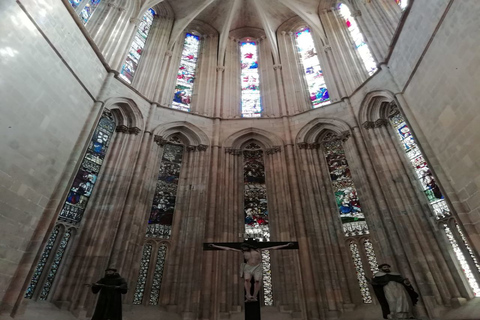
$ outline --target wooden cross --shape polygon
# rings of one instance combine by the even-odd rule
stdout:
[[[253,246],[259,249],[270,249],[275,250],[280,249],[298,249],[298,242],[258,242],[250,238],[244,242],[212,243],[204,243],[203,250],[228,250],[228,248],[234,249],[234,251],[241,250],[242,244],[248,244]],[[246,302],[244,307],[245,313],[245,320],[261,320],[260,306],[260,302],[257,294],[257,297],[253,297],[257,300],[253,301]],[[254,289],[254,285],[255,281],[252,274],[251,281],[251,292],[247,295],[246,289],[244,292],[246,296],[253,296]],[[218,247],[213,247],[212,245],[216,246]]]

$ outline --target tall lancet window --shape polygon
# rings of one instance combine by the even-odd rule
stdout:
[[[303,28],[295,33],[296,45],[303,68],[304,76],[308,87],[309,95],[313,108],[315,108],[330,104],[330,99],[329,95],[318,56],[311,33],[310,28]]]
[[[373,246],[368,238],[369,230],[357,193],[346,157],[342,141],[333,133],[327,133],[323,139],[323,149],[331,180],[332,187],[338,209],[338,213],[342,223],[345,236],[347,237],[347,243],[351,252],[352,258],[355,268],[362,298],[364,303],[372,303],[372,299],[366,278],[366,269],[373,274],[377,271],[377,262]]]
[[[405,10],[408,5],[408,0],[395,0],[398,5],[399,5],[403,12],[404,9]]]
[[[353,40],[356,49],[369,75],[371,75],[377,70],[376,63],[366,42],[362,33],[361,33],[357,23],[355,19],[352,15],[350,10],[347,5],[340,3],[337,7],[338,11],[345,22],[348,30]]]
[[[393,127],[410,164],[418,180],[418,184],[430,204],[435,217],[444,231],[451,245],[457,259],[461,267],[475,296],[480,296],[480,287],[478,279],[480,279],[480,265],[461,229],[451,214],[451,210],[442,193],[439,186],[412,133],[405,120],[398,110],[394,109],[392,114],[389,118],[390,122]]]
[[[268,222],[267,193],[265,179],[264,153],[260,146],[254,142],[252,142],[245,146],[243,151],[244,169],[244,202],[245,224],[245,230],[246,238],[252,238],[259,241],[270,241],[270,232]],[[263,273],[263,289],[265,305],[273,305],[273,299],[272,284],[270,262],[270,253],[267,251],[262,251]]]
[[[157,305],[158,303],[168,245],[171,234],[173,215],[175,207],[178,184],[181,169],[184,150],[182,143],[178,137],[173,136],[167,141],[158,141],[162,144],[167,143],[164,146],[152,205],[148,222],[140,265],[140,269],[134,294],[133,304],[142,304]],[[147,279],[152,279],[152,283],[147,283]],[[147,301],[143,302],[145,297],[149,297]]]
[[[241,103],[242,117],[261,117],[262,113],[262,110],[260,94],[260,86],[258,66],[258,62],[257,43],[249,40],[240,43],[241,67]]]
[[[79,12],[79,16],[83,22],[84,26],[88,22],[101,0],[69,0],[70,5],[78,12]]]
[[[70,188],[68,194],[53,230],[42,253],[29,285],[25,294],[25,298],[37,298],[41,300],[47,299],[66,251],[83,217],[89,200],[96,184],[98,175],[103,163],[113,134],[115,130],[115,123],[113,117],[108,110],[102,116],[92,138],[89,143],[86,153],[81,163],[80,167]]]
[[[129,50],[126,60],[121,69],[120,74],[121,78],[129,83],[132,83],[133,79],[141,57],[151,27],[156,13],[151,7],[144,14],[135,34],[134,39]]]
[[[184,111],[190,111],[191,99],[192,99],[195,76],[200,48],[200,37],[191,33],[187,33],[184,40],[184,44],[180,64],[177,75],[177,80],[172,104],[172,108]]]

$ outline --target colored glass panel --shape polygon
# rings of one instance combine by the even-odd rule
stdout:
[[[121,69],[119,76],[128,83],[132,83],[134,75],[136,71],[149,33],[156,13],[153,9],[150,8],[145,12],[139,25],[136,31],[135,36],[128,53],[126,60]]]
[[[432,207],[437,219],[440,219],[450,215],[450,210],[438,185],[423,155],[414,138],[410,129],[401,114],[398,113],[389,118],[390,122],[395,130],[397,137],[398,137],[410,163],[413,168],[422,188],[423,191]]]
[[[264,154],[260,146],[252,142],[245,147],[243,152],[244,168],[244,202],[245,224],[245,238],[252,238],[259,241],[270,241],[270,232],[268,222],[267,197],[265,179]],[[263,274],[263,285],[264,301],[265,305],[273,305],[273,296],[270,260],[270,254],[267,250],[262,252]]]
[[[378,264],[374,250],[373,245],[369,239],[365,239],[363,243],[364,243],[364,247],[365,251],[372,274],[374,274],[379,271],[378,266]]]
[[[80,17],[84,24],[84,26],[88,22],[101,0],[86,0],[89,1],[85,6],[84,8],[80,13]]]
[[[399,5],[403,12],[404,9],[405,10],[408,5],[408,0],[395,0],[395,2]]]
[[[148,271],[150,262],[150,258],[152,253],[152,244],[148,243],[144,245],[142,256],[142,259],[140,265],[139,275],[137,280],[137,284],[135,290],[133,302],[134,305],[138,305],[142,303],[143,298],[146,284],[146,280],[148,275]]]
[[[472,290],[475,296],[480,296],[480,287],[477,282],[469,265],[464,254],[459,246],[457,241],[450,228],[444,223],[444,229],[448,239],[450,242],[457,259],[460,264],[463,271]]]
[[[357,51],[369,75],[371,75],[377,70],[376,63],[366,42],[362,33],[361,33],[357,23],[355,19],[352,15],[350,9],[344,4],[340,3],[337,7],[340,14],[345,21],[348,30],[354,42]]]
[[[73,8],[77,8],[79,6],[82,1],[83,0],[69,0],[69,2]]]
[[[242,117],[261,117],[262,110],[260,94],[258,64],[257,43],[253,42],[241,42],[240,46],[241,62],[241,99]]]
[[[177,75],[177,80],[172,104],[172,108],[184,111],[189,111],[192,97],[196,70],[200,46],[200,37],[191,33],[187,33],[184,41],[184,45]]]
[[[150,294],[150,298],[149,305],[158,305],[158,303],[163,275],[164,267],[166,259],[167,248],[165,244],[161,244],[158,250],[153,279],[151,292]]]
[[[46,300],[49,294],[58,271],[70,239],[72,235],[72,229],[68,229],[65,233],[56,252],[54,259],[44,283],[42,290],[39,297],[40,300]]]
[[[349,236],[367,234],[369,233],[365,218],[361,208],[356,189],[353,182],[343,146],[341,140],[332,140],[324,143],[324,151],[329,171],[336,202],[339,210],[339,214],[344,228],[345,235]]]
[[[304,76],[306,80],[309,92],[309,98],[314,108],[330,104],[330,99],[329,95],[318,56],[311,33],[310,29],[305,28],[295,34],[297,48],[303,68]]]
[[[111,114],[107,111],[101,118],[87,149],[86,153],[83,159],[79,170],[70,189],[65,203],[59,215],[59,220],[74,224],[78,224],[82,218],[86,207],[96,183],[97,177],[107,152],[111,138],[115,130],[115,123]]]
[[[178,184],[181,169],[184,147],[181,145],[165,144],[160,166],[156,188],[147,229],[147,237],[151,237],[169,239],[171,235],[171,229],[176,199]]]
[[[359,251],[358,246],[355,242],[351,241],[349,246],[351,251],[352,257],[353,262],[356,270],[357,279],[359,284],[362,297],[364,303],[372,303],[372,299],[366,278],[364,269],[363,268],[361,256]]]
[[[58,224],[53,230],[42,253],[42,255],[38,263],[26,292],[25,297],[31,299],[33,296],[36,287],[46,265],[50,254],[53,249],[55,243],[58,235],[60,231],[60,227]]]

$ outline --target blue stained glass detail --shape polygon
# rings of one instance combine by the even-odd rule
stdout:
[[[101,0],[86,0],[89,1],[85,6],[83,10],[80,12],[80,16],[85,26],[89,20],[90,19]]]
[[[297,48],[303,68],[304,74],[308,87],[310,100],[314,108],[330,104],[330,99],[324,78],[323,73],[314,43],[310,29],[305,28],[300,31],[296,32],[295,36],[296,40]]]
[[[180,64],[177,75],[177,80],[172,104],[172,108],[185,111],[189,111],[192,97],[199,51],[200,51],[200,37],[191,33],[187,33],[185,39]]]
[[[69,0],[69,2],[73,8],[77,8],[79,6],[82,1],[83,0]]]
[[[241,97],[242,117],[261,117],[262,110],[260,94],[260,86],[258,64],[257,43],[253,42],[240,42],[241,66]]]

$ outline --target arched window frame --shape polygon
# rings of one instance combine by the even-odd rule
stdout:
[[[260,74],[258,65],[259,55],[258,47],[259,45],[259,41],[251,37],[245,37],[239,40],[238,46],[240,61],[239,60],[241,71],[240,80],[241,88],[240,111],[242,117],[247,118],[255,118],[262,117],[263,113],[263,109],[261,95]],[[255,44],[255,52],[244,52],[248,45],[249,44]],[[253,60],[248,56],[253,53]]]
[[[182,47],[179,65],[177,69],[175,87],[172,101],[170,106],[174,109],[190,112],[195,88],[195,81],[199,66],[199,61],[203,43],[201,34],[195,30],[187,30],[184,34]],[[197,45],[195,54],[193,51],[194,41],[187,42],[188,38],[196,39]],[[194,65],[193,69],[188,70],[188,65],[194,60]],[[189,56],[193,56],[193,58],[189,58]],[[186,45],[189,44],[189,49]],[[183,80],[187,77],[186,81]],[[186,72],[182,70],[187,70]],[[190,87],[189,81],[191,85]]]
[[[137,70],[145,47],[147,43],[152,26],[155,20],[158,16],[156,12],[153,8],[149,8],[143,14],[138,27],[136,28],[134,36],[123,65],[121,66],[119,77],[125,81],[130,84],[133,82],[136,70]]]
[[[312,31],[310,27],[306,25],[299,27],[294,31],[294,42],[297,50],[297,54],[299,62],[302,67],[302,75],[307,89],[308,99],[312,108],[318,108],[330,104],[331,101],[327,87],[326,82],[318,53],[314,39],[311,35]],[[312,49],[306,52],[313,50],[313,54],[317,59],[317,63],[312,63],[310,67],[306,66],[304,55],[302,54],[298,39],[298,34],[301,32],[308,32],[310,35]],[[319,72],[321,75],[309,76],[309,69],[312,68],[311,72],[314,72],[318,66],[317,74]],[[315,79],[319,79],[319,76],[321,77],[315,84]]]
[[[336,6],[336,10],[339,16],[345,23],[344,25],[351,39],[356,53],[359,57],[361,61],[369,76],[370,76],[377,71],[377,64],[369,47],[366,41],[364,36],[359,27],[355,17],[353,14],[350,6],[342,2],[338,2]]]

